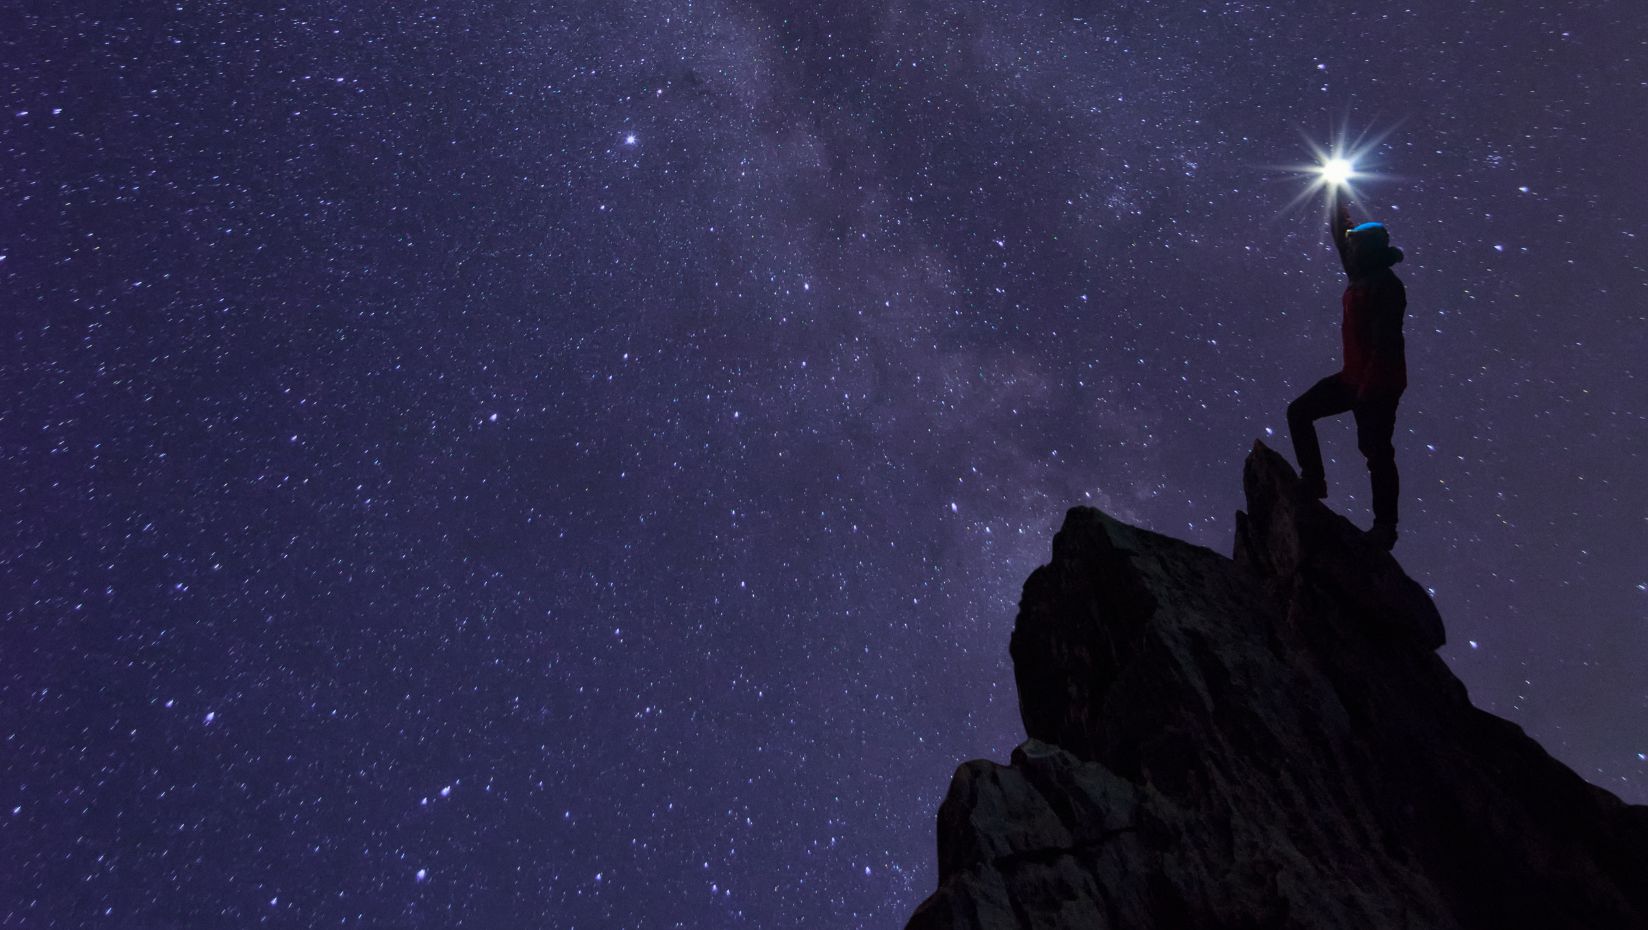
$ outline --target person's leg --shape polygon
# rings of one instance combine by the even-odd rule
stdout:
[[[1399,477],[1394,454],[1393,438],[1395,418],[1399,397],[1392,396],[1369,401],[1355,406],[1359,449],[1366,458],[1370,476],[1373,512],[1375,525],[1395,526],[1398,520]]]
[[[1326,497],[1325,474],[1318,438],[1314,426],[1314,420],[1351,410],[1354,404],[1354,393],[1334,374],[1320,380],[1291,403],[1287,409],[1287,421],[1302,480],[1308,492],[1317,498]]]

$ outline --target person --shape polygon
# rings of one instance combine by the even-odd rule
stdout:
[[[1399,479],[1393,442],[1396,409],[1407,382],[1402,324],[1406,305],[1405,286],[1390,268],[1404,258],[1401,250],[1390,245],[1389,232],[1382,223],[1369,222],[1354,226],[1338,184],[1330,192],[1330,233],[1349,281],[1342,298],[1343,367],[1339,372],[1319,380],[1287,407],[1287,420],[1305,490],[1319,500],[1327,495],[1325,473],[1314,421],[1349,411],[1354,414],[1359,449],[1365,458],[1370,475],[1374,521],[1367,537],[1382,549],[1391,550],[1397,538]]]

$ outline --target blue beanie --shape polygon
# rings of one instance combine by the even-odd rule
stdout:
[[[1365,222],[1354,227],[1348,231],[1346,235],[1371,242],[1376,248],[1384,249],[1387,265],[1393,265],[1401,261],[1404,256],[1400,249],[1390,246],[1390,238],[1388,230],[1382,222]]]
[[[1389,231],[1382,222],[1365,222],[1354,227],[1348,231],[1348,235],[1355,236],[1367,236],[1378,245],[1389,245]]]

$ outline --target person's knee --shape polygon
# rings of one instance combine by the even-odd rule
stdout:
[[[1286,417],[1290,426],[1298,426],[1308,424],[1315,418],[1310,415],[1307,406],[1302,403],[1303,398],[1295,400],[1288,405],[1286,412]]]

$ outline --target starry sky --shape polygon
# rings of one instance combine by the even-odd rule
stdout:
[[[1004,759],[1021,737],[1006,647],[1017,597],[1069,505],[1080,504],[1229,553],[1243,458],[1256,437],[1287,452],[1286,402],[1338,365],[1341,271],[1295,166],[1342,127],[1382,134],[1352,213],[1387,221],[1406,259],[1409,386],[1397,419],[1404,566],[1432,591],[1450,629],[1444,655],[1480,706],[1516,721],[1590,781],[1648,803],[1648,432],[1647,27],[1634,3],[1172,4],[708,1],[178,3],[10,4],[0,27],[0,927],[896,927],[935,883],[934,815],[954,766],[971,757]],[[1367,526],[1367,474],[1347,416],[1321,424],[1333,507]]]

